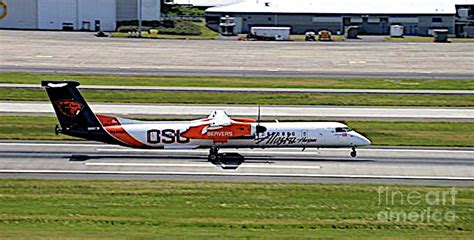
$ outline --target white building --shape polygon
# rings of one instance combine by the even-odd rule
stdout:
[[[405,34],[414,35],[428,35],[431,29],[446,29],[451,33],[458,32],[455,26],[461,8],[468,12],[474,9],[474,0],[245,0],[238,3],[222,6],[213,7],[206,10],[206,20],[209,27],[218,30],[221,16],[230,16],[235,18],[236,26],[238,26],[237,33],[248,33],[252,26],[290,26],[293,33],[303,33],[309,31],[329,30],[333,32],[344,32],[345,27],[358,25],[363,33],[372,34],[387,34],[391,24],[404,25]]]
[[[0,0],[0,28],[13,29],[30,29],[53,30],[60,30],[64,29],[93,31],[97,30],[96,25],[103,31],[115,31],[117,21],[124,20],[138,20],[138,6],[139,0]],[[160,0],[142,0],[142,20],[159,20],[161,7]]]

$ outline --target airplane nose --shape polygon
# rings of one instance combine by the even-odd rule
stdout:
[[[363,143],[363,145],[371,145],[372,143],[369,139],[361,135],[361,140]]]
[[[357,145],[360,146],[371,145],[371,141],[369,139],[358,133],[354,133],[354,136],[357,140]]]

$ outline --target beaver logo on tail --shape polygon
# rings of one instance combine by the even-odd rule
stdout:
[[[8,11],[7,5],[2,1],[4,0],[0,0],[0,20],[4,19],[7,15],[8,13],[7,9]]]
[[[84,106],[80,103],[73,100],[69,100],[63,99],[64,100],[59,100],[54,102],[57,107],[62,114],[69,117],[73,117],[71,118],[77,117],[82,110]]]

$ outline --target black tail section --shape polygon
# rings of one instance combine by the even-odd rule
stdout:
[[[78,82],[70,81],[43,81],[42,85],[46,90],[51,101],[58,119],[63,130],[71,129],[75,129],[77,130],[82,129],[86,130],[87,128],[100,127],[100,123],[86,102],[81,95],[77,88],[80,84]]]
[[[42,81],[41,84],[46,90],[51,101],[61,127],[59,131],[61,133],[72,136],[92,140],[113,143],[114,141],[105,131],[95,114],[92,111],[82,96],[77,88],[80,84],[74,81]]]

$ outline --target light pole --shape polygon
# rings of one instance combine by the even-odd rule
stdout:
[[[141,35],[142,29],[142,0],[138,0],[138,15],[137,13],[138,17],[138,37],[139,37],[143,36]]]

